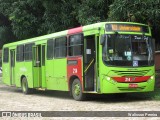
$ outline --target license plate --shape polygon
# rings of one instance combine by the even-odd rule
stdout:
[[[129,88],[138,88],[138,84],[129,84]]]

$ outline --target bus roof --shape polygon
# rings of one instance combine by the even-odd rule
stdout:
[[[64,36],[72,34],[80,33],[81,32],[90,30],[99,28],[100,27],[105,27],[104,25],[108,23],[109,24],[116,23],[127,24],[131,24],[138,25],[147,26],[147,25],[139,23],[131,22],[118,22],[114,21],[116,22],[101,22],[88,25],[79,27],[66,30],[54,33],[53,33],[46,35],[36,37],[23,40],[22,40],[15,42],[9,43],[4,45],[3,48],[5,47],[9,47],[22,44],[35,42],[40,40],[44,40],[51,39],[57,37]]]

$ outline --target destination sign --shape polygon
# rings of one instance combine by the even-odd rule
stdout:
[[[106,31],[118,31],[133,32],[149,32],[148,27],[146,26],[135,25],[133,24],[134,25],[130,24],[106,24]]]

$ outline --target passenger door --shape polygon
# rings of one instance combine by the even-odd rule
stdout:
[[[84,42],[84,89],[87,91],[96,91],[96,76],[95,71],[96,73],[95,69],[96,71],[95,67],[96,69],[95,65],[96,61],[96,56],[95,41],[95,35],[91,35],[93,36],[89,36],[85,37]]]
[[[14,50],[10,50],[10,62],[11,60],[10,65],[10,75],[11,85],[15,85],[15,50],[13,49]]]
[[[41,70],[42,75],[41,73],[42,81],[42,88],[45,88],[46,86],[46,45],[44,45],[46,44],[42,45],[42,51],[41,55],[42,53],[41,58],[42,63]]]
[[[42,67],[41,63],[42,65],[41,54],[41,45],[35,45],[37,46],[33,46],[33,82],[34,80],[33,84],[34,88],[41,87],[42,85],[42,69],[41,71]]]

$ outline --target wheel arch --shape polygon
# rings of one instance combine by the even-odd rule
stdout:
[[[20,79],[20,84],[22,87],[22,79],[27,76],[23,75],[22,75]]]

